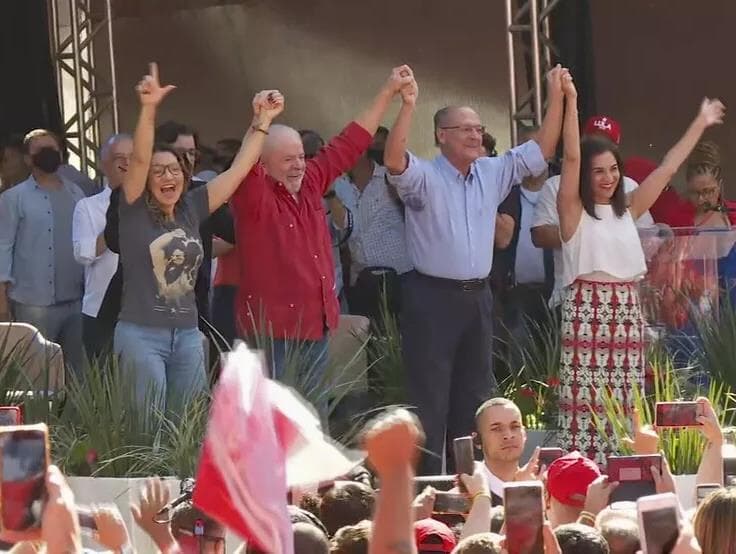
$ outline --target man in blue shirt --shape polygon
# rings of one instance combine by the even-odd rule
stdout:
[[[27,161],[31,167],[31,177],[0,195],[0,319],[29,323],[38,329],[45,338],[61,345],[65,361],[79,373],[83,367],[81,303],[83,293],[84,277],[83,267],[75,261],[72,237],[72,223],[75,204],[85,196],[78,186],[57,174],[62,161],[60,139],[50,131],[40,129],[31,132],[24,138],[24,148]]]
[[[402,342],[409,401],[416,409],[427,436],[426,447],[433,455],[425,456],[421,468],[422,473],[436,474],[441,472],[443,444],[473,431],[475,410],[496,391],[496,383],[492,366],[492,297],[488,277],[491,269],[497,209],[513,186],[529,176],[538,175],[547,169],[546,159],[553,156],[561,131],[563,104],[561,77],[566,70],[556,66],[548,77],[548,110],[536,141],[529,141],[495,158],[479,157],[484,129],[476,112],[468,107],[447,106],[434,114],[435,140],[441,154],[432,160],[422,160],[407,152],[408,135],[418,93],[416,82],[402,90],[402,106],[386,143],[385,161],[390,177],[406,207],[406,226],[409,255],[415,269],[406,280],[402,297]]]

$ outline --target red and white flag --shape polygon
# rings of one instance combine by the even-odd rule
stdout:
[[[293,487],[305,487],[344,475],[362,460],[362,454],[345,450],[321,432],[318,418],[304,400],[294,391],[265,377],[261,358],[241,343],[226,358],[223,371],[214,392],[209,422],[198,470],[193,499],[196,506],[250,543],[257,545],[263,551],[275,554],[293,554],[293,535],[287,507],[287,491]]]

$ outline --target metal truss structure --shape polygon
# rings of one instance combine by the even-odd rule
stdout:
[[[112,0],[48,0],[49,27],[52,60],[55,62],[58,92],[67,147],[72,161],[77,162],[81,171],[93,176],[98,168],[98,154],[101,138],[118,131],[117,91],[112,23]]]
[[[542,122],[544,98],[544,77],[559,53],[550,36],[550,15],[561,0],[505,0],[509,79],[511,144],[518,144],[520,125],[539,126]]]

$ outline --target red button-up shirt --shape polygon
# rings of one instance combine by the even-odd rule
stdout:
[[[241,273],[236,310],[238,324],[245,335],[259,334],[277,338],[318,340],[324,337],[325,328],[334,329],[338,325],[339,309],[335,291],[332,245],[328,230],[322,197],[335,179],[353,166],[372,141],[372,135],[353,121],[312,159],[307,161],[305,173],[297,201],[282,185],[266,174],[261,163],[255,166],[237,190],[231,202],[235,215],[237,250],[239,256]]]

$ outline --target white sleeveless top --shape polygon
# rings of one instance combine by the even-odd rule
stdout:
[[[562,244],[564,284],[565,288],[579,278],[605,282],[629,282],[641,278],[647,270],[645,257],[635,223],[628,208],[622,217],[617,217],[610,204],[595,204],[595,210],[600,220],[595,219],[583,210],[578,227],[569,241]]]

